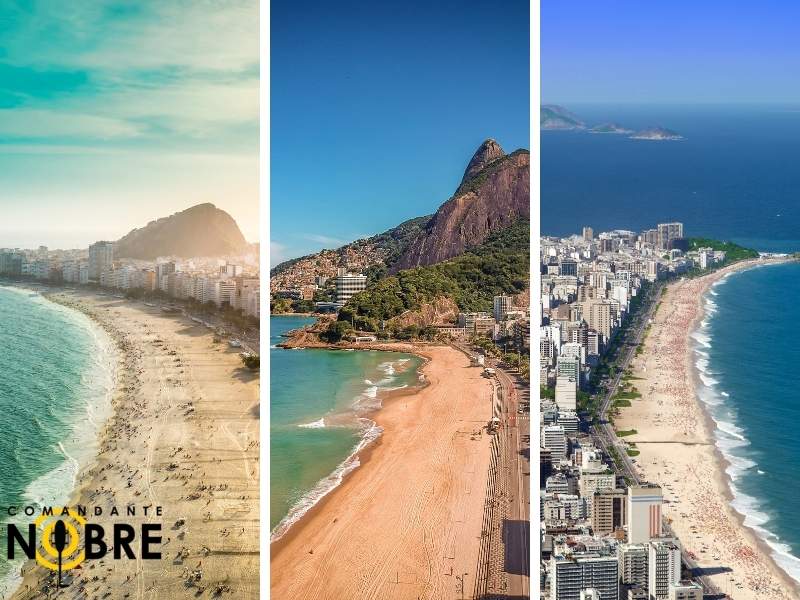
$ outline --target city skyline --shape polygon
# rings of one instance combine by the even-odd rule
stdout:
[[[432,213],[454,192],[474,151],[487,138],[495,138],[507,152],[529,145],[529,4],[514,0],[499,10],[490,5],[467,4],[430,6],[419,3],[313,3],[312,7],[273,1],[271,15],[271,264],[380,233],[406,220]],[[307,19],[309,9],[316,17]]]
[[[0,175],[5,183],[0,203],[5,218],[0,225],[2,244],[12,246],[46,245],[65,248],[85,247],[97,239],[116,239],[153,219],[208,201],[231,213],[250,242],[258,239],[258,7],[251,2],[231,2],[224,6],[168,5],[153,2],[102,6],[83,1],[54,9],[46,3],[8,9],[9,15],[0,24],[5,49],[0,65]],[[211,22],[216,35],[206,35]]]

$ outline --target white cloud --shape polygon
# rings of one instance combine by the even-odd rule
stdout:
[[[348,243],[347,241],[336,238],[318,234],[304,234],[303,237],[308,240],[321,244],[329,246],[338,247]]]
[[[0,109],[0,135],[12,137],[49,138],[72,137],[84,137],[104,140],[123,137],[135,137],[142,132],[133,122],[114,118],[87,114],[56,111],[44,109],[22,109]]]
[[[270,267],[273,267],[288,259],[286,254],[287,246],[275,241],[270,241],[270,255],[269,259]]]

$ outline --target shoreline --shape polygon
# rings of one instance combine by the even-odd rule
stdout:
[[[72,506],[79,490],[78,482],[81,475],[95,464],[103,439],[103,433],[107,423],[113,413],[112,401],[115,393],[118,389],[121,357],[116,341],[108,330],[89,315],[51,299],[48,295],[30,287],[0,281],[0,288],[27,295],[33,294],[57,310],[62,310],[86,320],[96,351],[101,352],[108,351],[112,353],[107,362],[110,387],[99,397],[87,399],[75,407],[74,421],[70,426],[70,431],[57,444],[58,449],[57,453],[63,459],[55,467],[30,482],[23,492],[23,506],[58,506],[65,505]],[[38,492],[38,496],[49,496],[54,493],[63,497],[63,502],[57,499],[33,497],[37,492],[37,484],[56,476],[65,470],[71,473],[71,483],[69,489],[43,490]],[[23,584],[25,560],[16,560],[17,564],[7,574],[1,598],[12,598]],[[90,437],[79,453],[69,440]],[[93,408],[103,411],[97,420],[93,419]],[[88,428],[81,428],[82,423],[90,423]],[[84,370],[91,372],[90,364]],[[73,470],[68,467],[69,463],[75,466]]]
[[[355,350],[364,351],[395,352],[415,356],[423,361],[416,369],[417,381],[414,385],[398,389],[378,389],[376,393],[380,406],[359,412],[353,407],[353,413],[358,420],[367,420],[372,424],[362,428],[360,439],[346,458],[328,475],[320,480],[294,504],[290,510],[270,532],[270,548],[276,551],[281,548],[285,538],[298,534],[307,518],[313,512],[341,487],[353,472],[364,465],[372,454],[374,448],[380,444],[384,432],[377,421],[377,417],[388,402],[398,397],[415,394],[429,385],[424,375],[424,369],[431,358],[410,347],[406,350],[396,349],[388,350],[360,347]],[[346,351],[350,349],[341,347],[309,347],[308,350],[335,350]],[[337,482],[329,487],[325,485],[332,478],[338,478]],[[311,502],[304,510],[301,505],[305,502]],[[279,346],[282,350],[292,349]],[[284,525],[288,518],[291,522]]]
[[[75,488],[69,492],[68,506],[164,506],[163,516],[137,514],[121,520],[137,528],[140,523],[161,523],[162,558],[150,561],[95,559],[82,571],[74,571],[75,583],[60,591],[67,599],[111,592],[110,598],[164,594],[174,597],[192,597],[199,591],[217,585],[244,598],[258,598],[258,374],[248,373],[239,364],[238,353],[211,341],[212,334],[183,315],[167,315],[138,301],[98,295],[94,291],[46,286],[46,290],[26,288],[67,309],[83,313],[112,339],[118,356],[116,384],[112,393],[111,408],[99,432],[97,452],[91,462],[79,470]],[[12,598],[36,598],[50,591],[52,573],[26,560],[22,581]],[[187,584],[182,574],[200,558],[203,565],[202,582]],[[236,542],[228,541],[228,527],[218,528],[220,522],[240,523]],[[255,545],[250,551],[253,537],[240,538],[248,528],[254,533]]]
[[[712,286],[726,277],[745,270],[792,262],[791,256],[774,259],[758,259],[737,263],[701,277],[674,282],[668,286],[644,345],[644,352],[634,360],[632,374],[643,381],[632,380],[643,396],[621,410],[616,429],[637,429],[637,434],[624,439],[634,443],[640,452],[636,464],[646,478],[662,486],[665,498],[665,513],[683,547],[694,554],[699,567],[710,572],[709,578],[722,590],[738,600],[796,598],[800,592],[798,584],[776,561],[769,546],[758,533],[745,523],[745,517],[732,507],[732,480],[727,471],[731,464],[717,446],[717,423],[699,393],[703,386],[695,349],[699,342],[694,336],[708,314],[705,303]]]
[[[732,275],[759,268],[797,262],[790,258],[786,258],[754,264],[744,268],[733,270],[722,277],[716,279],[705,285],[698,301],[700,307],[696,318],[690,330],[687,347],[687,359],[690,363],[695,389],[695,397],[705,421],[708,432],[714,441],[713,448],[713,453],[720,468],[717,474],[718,482],[723,489],[723,493],[739,526],[750,534],[756,546],[770,562],[779,577],[788,588],[795,594],[800,595],[800,582],[791,576],[777,561],[774,555],[775,551],[759,532],[745,522],[747,517],[732,506],[736,496],[732,488],[734,482],[727,469],[735,466],[723,453],[717,444],[717,436],[715,435],[718,425],[710,409],[699,397],[696,391],[705,385],[700,378],[700,370],[695,364],[694,356],[696,352],[694,345],[689,338],[695,333],[700,331],[702,321],[709,315],[705,305],[713,286]]]
[[[489,419],[491,385],[460,351],[442,345],[415,349],[414,353],[428,359],[421,369],[427,385],[388,392],[373,418],[384,434],[359,453],[360,466],[349,473],[338,486],[309,510],[285,535],[270,545],[271,591],[275,597],[409,598],[426,597],[457,598],[455,574],[475,575],[489,457],[489,436],[475,431]],[[454,369],[462,368],[464,374],[453,379]]]

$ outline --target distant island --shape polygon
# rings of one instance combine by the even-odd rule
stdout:
[[[633,130],[624,127],[618,124],[614,123],[604,123],[593,127],[588,131],[591,133],[598,133],[621,134],[630,134],[634,133]]]
[[[553,104],[549,104],[540,106],[540,125],[542,130],[563,131],[586,131],[597,134],[610,134],[627,135],[630,139],[658,141],[682,140],[686,139],[675,131],[660,127],[650,127],[637,131],[627,128],[622,125],[611,122],[605,122],[588,128],[585,122],[562,106]]]
[[[674,131],[664,128],[656,127],[654,128],[650,128],[639,131],[629,137],[630,139],[645,140],[653,140],[657,141],[668,140],[682,140],[685,138]]]
[[[556,105],[542,105],[540,113],[540,124],[542,130],[582,130],[586,128],[586,124],[576,116],[563,107]]]

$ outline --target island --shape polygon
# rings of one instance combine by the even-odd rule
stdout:
[[[634,133],[633,130],[625,128],[621,125],[614,123],[603,123],[593,127],[588,131],[591,133],[624,134],[630,134]]]
[[[657,127],[652,128],[648,128],[637,132],[630,136],[630,139],[662,141],[671,140],[683,140],[685,138],[676,132],[665,128]]]

